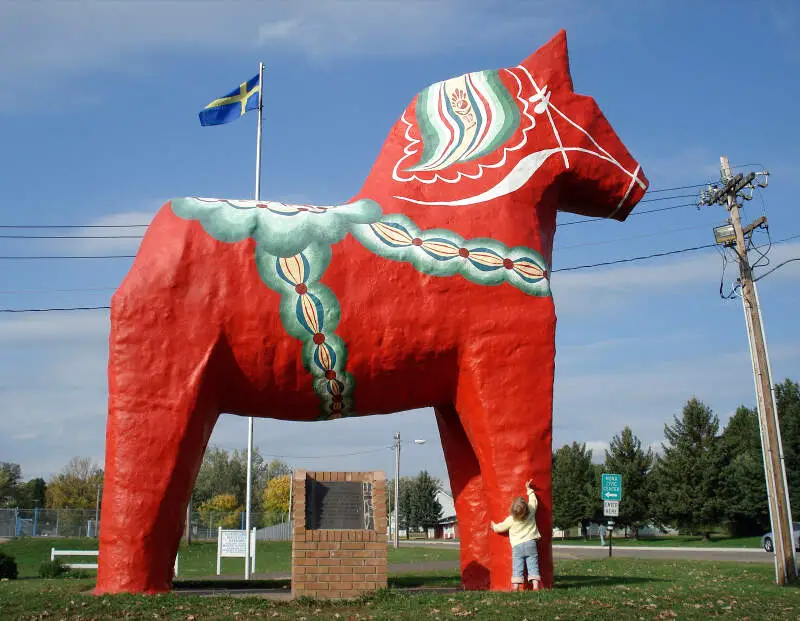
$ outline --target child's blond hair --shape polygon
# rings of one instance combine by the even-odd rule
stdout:
[[[529,514],[529,505],[525,498],[521,496],[517,496],[512,502],[510,512],[514,519],[520,521],[525,520]]]

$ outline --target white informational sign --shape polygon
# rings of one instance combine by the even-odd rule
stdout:
[[[221,558],[225,557],[234,558],[246,558],[247,553],[246,548],[246,530],[235,530],[223,529],[219,526],[218,533],[217,560],[217,575],[221,575]],[[251,567],[251,572],[255,573],[256,547],[256,528],[252,528],[250,535]]]
[[[617,517],[619,514],[619,501],[604,501],[604,516],[609,517]]]

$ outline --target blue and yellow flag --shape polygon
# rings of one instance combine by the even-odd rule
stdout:
[[[209,103],[199,114],[200,121],[202,126],[226,124],[244,115],[246,111],[258,109],[259,99],[259,93],[261,88],[259,74],[243,83],[236,89],[224,96]]]

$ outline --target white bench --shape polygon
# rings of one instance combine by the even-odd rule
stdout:
[[[99,552],[96,550],[56,550],[55,548],[51,548],[50,560],[54,561],[57,556],[92,556],[97,557]],[[98,565],[96,561],[95,563],[64,563],[65,566],[71,569],[97,569]]]
[[[98,557],[99,551],[95,550],[56,550],[55,548],[51,548],[50,560],[54,561],[57,556],[91,556]],[[95,563],[64,563],[64,565],[70,569],[97,569],[98,565],[96,561]],[[177,554],[174,565],[174,575],[177,576],[179,569],[179,554]]]

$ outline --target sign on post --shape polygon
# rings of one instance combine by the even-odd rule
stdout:
[[[217,575],[221,575],[221,557],[238,558],[246,558],[246,530],[225,530],[219,527],[218,532],[217,561]],[[252,528],[250,535],[251,539],[250,549],[251,551],[251,573],[255,573],[256,549],[256,528]]]
[[[604,501],[604,517],[617,517],[619,514],[619,501]]]
[[[601,497],[603,501],[621,501],[622,497],[622,478],[620,474],[613,474],[603,473],[601,477],[602,486]]]

